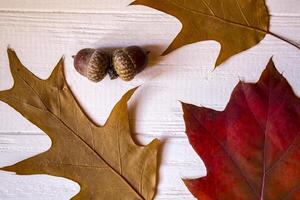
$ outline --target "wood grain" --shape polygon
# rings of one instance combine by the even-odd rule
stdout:
[[[86,1],[78,0],[46,0],[42,1],[34,0],[12,0],[8,1],[0,1],[0,90],[11,88],[13,82],[9,71],[6,50],[8,45],[15,49],[24,64],[39,77],[46,79],[61,56],[65,55],[65,70],[68,83],[80,103],[92,120],[99,124],[104,124],[113,106],[126,90],[138,85],[142,85],[129,103],[131,124],[137,142],[145,144],[156,136],[164,141],[161,158],[160,179],[156,199],[194,199],[181,181],[181,177],[196,177],[205,175],[205,166],[190,146],[184,133],[185,129],[182,117],[182,112],[179,100],[186,102],[222,110],[227,103],[233,88],[240,79],[253,82],[257,79],[272,55],[277,66],[293,87],[296,93],[300,96],[300,52],[291,46],[271,36],[267,36],[259,45],[234,57],[220,68],[213,70],[213,65],[220,47],[217,42],[211,41],[198,43],[184,47],[164,57],[159,56],[180,30],[181,26],[178,20],[160,12],[142,6],[126,7],[132,1],[110,0],[90,0]],[[135,78],[133,82],[126,83],[119,80],[112,81],[107,77],[99,84],[92,83],[77,74],[73,68],[71,56],[83,47],[122,47],[128,45],[138,45],[143,46],[151,51],[150,66]],[[0,165],[5,166],[37,154],[50,148],[51,142],[48,137],[14,110],[0,101]],[[77,183],[61,178],[43,175],[31,176],[19,176],[0,171],[0,199],[69,199],[81,189]],[[266,2],[270,8],[271,18],[271,30],[300,44],[300,4],[298,0],[270,0]]]

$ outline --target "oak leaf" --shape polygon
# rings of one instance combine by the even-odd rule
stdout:
[[[207,176],[202,178],[191,180],[184,180],[187,187],[196,198],[203,200],[231,200],[235,199],[252,200],[294,200],[299,199],[300,191],[300,100],[294,93],[291,87],[287,81],[275,68],[273,61],[270,61],[258,82],[254,84],[239,82],[232,94],[229,102],[224,111],[217,111],[210,109],[187,104],[183,104],[184,116],[186,127],[186,132],[190,142],[196,152],[203,160],[207,169]]]
[[[264,0],[228,0],[224,1],[216,0],[136,0],[130,5],[144,5],[166,13],[179,19],[182,24],[182,28],[180,32],[171,44],[163,54],[164,55],[169,53],[172,51],[185,45],[201,41],[210,40],[214,40],[220,43],[221,47],[220,54],[216,62],[216,66],[218,66],[232,56],[253,47],[261,41],[269,31],[269,14]]]
[[[42,174],[46,174],[68,178],[79,183],[81,187],[80,191],[73,199],[123,199],[134,200],[132,199],[145,200],[152,199],[154,195],[156,186],[157,157],[157,153],[159,141],[155,139],[145,147],[136,145],[131,138],[127,107],[127,102],[133,94],[134,89],[126,93],[113,109],[105,125],[101,127],[97,126],[89,120],[76,101],[64,78],[63,69],[63,60],[61,59],[47,80],[41,80],[35,76],[21,64],[14,51],[8,48],[8,53],[11,71],[14,79],[14,85],[12,89],[0,92],[0,100],[4,101],[45,132],[52,139],[52,145],[49,150],[36,156],[29,158],[14,165],[2,168],[2,170],[11,171],[21,175]]]

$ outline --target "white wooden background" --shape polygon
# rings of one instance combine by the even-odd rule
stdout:
[[[194,199],[181,181],[181,177],[196,177],[206,175],[205,166],[190,146],[186,137],[181,107],[178,100],[222,110],[227,103],[233,88],[240,79],[253,82],[257,81],[268,60],[272,55],[279,71],[283,73],[293,87],[300,96],[300,51],[289,45],[271,36],[267,36],[259,45],[235,57],[213,72],[213,65],[220,49],[219,44],[213,41],[202,42],[184,47],[164,57],[158,57],[181,29],[181,25],[177,19],[155,10],[141,6],[126,7],[132,0],[0,0],[0,90],[9,89],[13,83],[9,70],[6,49],[8,45],[15,49],[23,63],[35,74],[46,79],[61,56],[65,55],[65,71],[68,83],[82,106],[94,121],[100,124],[104,123],[114,105],[128,89],[138,85],[142,85],[129,103],[132,129],[138,142],[144,144],[156,137],[163,141],[159,179],[158,192],[155,199]],[[123,47],[129,45],[141,45],[152,51],[150,66],[131,82],[126,83],[119,80],[111,81],[107,76],[103,82],[95,84],[78,75],[72,65],[72,55],[82,48],[89,47]],[[51,147],[51,141],[41,130],[29,122],[9,106],[0,101],[0,166],[10,165],[44,151]],[[22,176],[0,171],[0,199],[27,199],[69,199],[80,190],[79,184],[63,178],[44,175]],[[271,30],[300,44],[300,0],[266,0],[271,14]]]

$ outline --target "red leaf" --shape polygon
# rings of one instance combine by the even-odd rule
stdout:
[[[294,93],[291,87],[287,81],[276,69],[272,60],[271,60],[257,83],[253,84],[240,82],[233,91],[231,98],[225,110],[220,112],[183,103],[184,117],[186,125],[186,130],[190,143],[198,154],[204,161],[207,168],[207,176],[202,178],[191,180],[183,180],[188,188],[196,198],[203,200],[291,200],[300,199],[300,140],[299,136],[300,128],[300,100]]]

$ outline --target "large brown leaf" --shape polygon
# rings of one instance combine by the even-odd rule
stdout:
[[[221,44],[221,49],[220,54],[216,62],[216,66],[221,64],[230,57],[254,46],[262,40],[268,32],[269,24],[269,14],[264,0],[183,0],[135,0],[131,5],[144,5],[161,11],[171,15],[179,19],[182,24],[182,28],[180,32],[169,47],[163,54],[167,54],[176,49],[185,45],[201,41],[210,40],[215,40]]]
[[[217,111],[206,108],[200,108],[196,106],[187,104],[183,104],[184,116],[187,134],[190,142],[195,150],[204,161],[207,169],[207,176],[202,178],[191,180],[185,180],[185,183],[194,196],[202,200],[299,200],[300,194],[300,100],[294,93],[292,89],[286,80],[276,69],[271,60],[266,69],[263,73],[260,79],[256,84],[252,84],[240,82],[236,87],[233,92],[230,100],[224,111]]]
[[[65,80],[63,72],[63,60],[59,62],[49,78],[46,80],[41,80],[35,76],[22,65],[13,50],[9,49],[8,53],[11,71],[14,79],[14,85],[12,89],[0,92],[0,99],[8,104],[18,111],[26,118],[43,130],[52,140],[52,147],[47,151],[38,155],[20,162],[12,166],[1,168],[4,170],[15,172],[20,175],[43,174],[66,177],[77,182],[81,185],[81,191],[72,199],[126,199],[130,200],[134,199],[145,200],[152,199],[154,195],[156,186],[157,157],[158,139],[144,147],[136,145],[131,138],[130,131],[127,107],[127,102],[133,93],[134,89],[126,93],[116,105],[104,126],[99,127],[92,123],[83,112],[77,103],[70,90]]]

